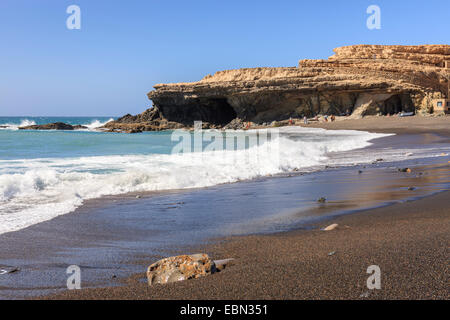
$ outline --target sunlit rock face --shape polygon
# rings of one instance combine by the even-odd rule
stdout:
[[[138,116],[127,115],[106,125],[104,129],[131,132],[148,131],[192,127],[194,121],[201,120],[209,128],[220,128],[234,120],[254,122],[258,124],[306,116],[310,117],[318,115],[350,115],[354,118],[379,114],[394,114],[402,111],[425,115],[433,110],[433,100],[446,97],[448,93],[448,83],[450,75],[450,45],[391,46],[375,45],[354,45],[334,49],[335,54],[326,60],[301,60],[297,67],[257,68],[249,68],[221,71],[206,76],[200,81],[189,83],[157,84],[148,95],[154,106]]]
[[[300,60],[298,67],[270,68],[250,68],[222,71],[204,77],[201,81],[189,83],[159,84],[148,95],[164,117],[170,121],[188,123],[197,120],[218,124],[224,124],[236,117],[246,121],[261,122],[297,117],[304,115],[353,113],[355,117],[380,113],[396,113],[400,111],[410,111],[427,112],[431,105],[431,99],[443,96],[447,93],[448,69],[444,69],[445,61],[450,59],[450,45],[401,46],[357,45],[333,49],[335,54],[327,60]]]

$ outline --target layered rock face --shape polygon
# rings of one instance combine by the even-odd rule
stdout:
[[[236,118],[257,123],[288,119],[292,117],[314,116],[320,114],[350,114],[354,117],[377,114],[393,114],[402,111],[414,111],[419,114],[431,112],[432,99],[446,97],[448,90],[449,69],[444,67],[450,64],[450,45],[393,46],[373,45],[354,45],[334,49],[335,54],[326,60],[301,60],[297,67],[265,68],[250,68],[222,71],[207,76],[198,82],[155,85],[148,97],[153,101],[155,113],[158,113],[158,119],[191,127],[194,120],[201,120],[215,126],[221,127]]]

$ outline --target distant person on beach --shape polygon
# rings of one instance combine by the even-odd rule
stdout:
[[[333,115],[331,115],[331,122],[334,122],[335,120],[335,116]]]
[[[305,115],[303,118],[304,122],[304,124],[308,124],[308,119]]]

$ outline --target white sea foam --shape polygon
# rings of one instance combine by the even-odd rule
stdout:
[[[83,124],[90,130],[92,130],[100,127],[108,123],[108,122],[115,121],[113,120],[115,119],[111,118],[109,120],[102,122],[96,119],[87,124]]]
[[[32,120],[26,119],[22,119],[24,120],[21,120],[20,124],[14,123],[16,124],[12,123],[0,124],[0,130],[18,130],[20,126],[21,127],[33,125],[36,125],[36,122]],[[109,122],[114,121],[114,120],[115,119],[111,118],[106,121],[101,121],[97,119],[92,120],[88,123],[82,124],[84,126],[88,128],[84,130],[94,130],[104,125]]]
[[[0,130],[18,130],[19,127],[29,126],[31,125],[35,125],[36,123],[35,121],[27,119],[22,119],[24,120],[21,120],[20,124],[14,124],[8,123],[4,124],[0,124],[1,127]]]
[[[334,164],[329,152],[342,152],[366,147],[370,145],[370,140],[388,135],[356,131],[329,131],[321,129],[286,128],[282,130],[283,134],[275,140],[265,143],[278,144],[278,154],[265,152],[267,145],[254,146],[248,150],[225,151],[221,154],[213,151],[199,153],[105,156],[70,158],[0,160],[0,234],[24,228],[72,211],[81,205],[84,200],[96,198],[107,195],[114,195],[134,192],[205,187],[291,171],[295,169],[305,169]],[[338,158],[336,164],[345,165],[373,161],[373,157],[369,160],[363,151],[358,157],[352,154]],[[248,159],[249,152],[260,154],[253,161]],[[297,135],[294,140],[290,135]],[[302,140],[302,136],[309,137]]]

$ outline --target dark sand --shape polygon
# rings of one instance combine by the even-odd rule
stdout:
[[[266,235],[234,237],[203,248],[196,248],[191,250],[207,252],[216,259],[235,257],[235,263],[219,273],[200,279],[150,287],[144,282],[145,274],[141,273],[123,281],[123,286],[69,291],[46,297],[46,299],[450,299],[449,286],[450,193],[445,191],[423,199],[401,203],[344,216],[317,225],[316,229],[308,231],[302,230]],[[378,132],[395,132],[399,134],[432,132],[449,137],[449,118],[372,118],[311,125],[332,129],[361,129]],[[369,276],[366,272],[369,265],[378,265],[381,270],[381,290],[367,290],[366,281]],[[326,232],[318,229],[332,223],[339,223],[339,228]]]
[[[415,133],[435,133],[448,136],[450,132],[450,115],[444,115],[439,117],[428,116],[426,117],[417,116],[409,117],[402,117],[394,116],[388,117],[384,116],[380,117],[376,116],[370,116],[359,119],[355,119],[341,118],[333,122],[311,122],[305,127],[313,127],[334,130],[344,129],[347,130],[362,130],[371,132],[386,133],[408,134]],[[300,126],[305,126],[301,122]]]
[[[340,226],[332,231],[294,231],[272,235],[237,237],[205,249],[216,258],[236,258],[235,263],[221,272],[205,278],[170,284],[150,287],[138,280],[145,275],[140,274],[127,280],[127,284],[122,287],[69,291],[47,298],[56,299],[360,299],[362,294],[366,293],[367,267],[374,264],[381,268],[381,290],[371,290],[368,299],[449,299],[449,269],[450,211],[450,192],[444,192],[433,196],[419,200],[366,211],[332,220]],[[335,250],[335,255],[327,255]]]

